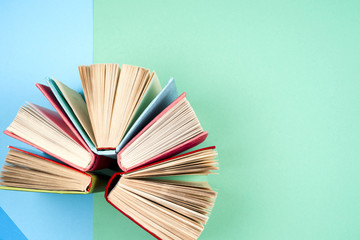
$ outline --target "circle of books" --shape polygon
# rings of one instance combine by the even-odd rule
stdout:
[[[47,78],[47,85],[35,84],[52,105],[55,111],[30,103],[21,107],[14,120],[4,133],[32,146],[45,153],[36,153],[10,146],[1,172],[0,189],[71,194],[84,194],[105,190],[105,198],[114,207],[156,238],[161,239],[196,239],[200,236],[216,198],[216,194],[206,182],[191,181],[190,175],[207,175],[218,169],[217,164],[217,153],[214,146],[188,151],[205,140],[208,134],[203,130],[197,117],[186,97],[186,92],[179,95],[173,78],[162,88],[156,73],[140,67],[123,64],[121,68],[116,64],[93,64],[89,66],[79,66],[79,70],[84,96],[54,78]],[[104,174],[104,169],[110,169],[114,173],[111,177]]]

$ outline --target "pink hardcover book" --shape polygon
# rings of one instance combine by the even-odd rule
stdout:
[[[54,97],[52,93],[48,87],[41,85],[40,87],[38,86],[54,107],[59,114],[46,108],[44,108],[35,104],[30,104],[34,107],[39,111],[51,121],[57,125],[70,137],[75,141],[88,152],[89,152],[91,156],[91,160],[88,166],[84,168],[76,165],[71,162],[70,161],[52,153],[39,146],[36,145],[6,130],[3,132],[7,135],[21,141],[38,149],[56,158],[73,167],[82,171],[92,171],[109,167],[113,162],[114,160],[103,156],[99,156],[94,154],[85,143],[76,130],[59,105]]]
[[[128,147],[138,138],[149,128],[157,121],[168,111],[174,107],[174,106],[187,96],[185,92],[182,94],[167,107],[159,114],[147,125],[143,129],[127,144],[125,146],[117,155],[117,161],[120,168],[124,171],[128,171],[135,168],[163,159],[170,157],[198,145],[206,139],[208,135],[207,130],[190,139],[178,145],[159,154],[140,163],[129,168],[125,168],[121,163],[122,154],[126,149]]]

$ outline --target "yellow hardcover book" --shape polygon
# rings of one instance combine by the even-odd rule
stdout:
[[[106,180],[104,177],[91,173],[82,172],[56,161],[15,147],[9,146],[9,151],[6,157],[5,162],[0,173],[0,189],[7,190],[54,193],[67,194],[86,194],[105,190]]]

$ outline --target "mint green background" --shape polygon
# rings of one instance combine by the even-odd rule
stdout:
[[[221,167],[220,175],[210,177],[211,185],[218,190],[219,194],[215,207],[201,239],[360,239],[360,203],[359,178],[360,162],[360,96],[359,92],[360,82],[360,1],[217,1],[94,1],[94,62],[112,62],[134,64],[156,70],[163,85],[171,76],[175,77],[180,90],[185,91],[203,126],[211,134],[202,146],[216,145],[219,152]],[[137,239],[152,238],[148,234],[105,203],[102,193],[94,196],[94,239],[115,239],[115,237]]]

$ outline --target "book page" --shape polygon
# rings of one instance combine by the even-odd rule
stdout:
[[[141,114],[156,96],[160,93],[162,89],[160,83],[160,82],[155,72],[153,72],[152,75],[151,81],[150,81],[148,86],[143,89],[144,92],[141,94],[139,100],[138,98],[138,102],[134,103],[134,110],[133,108],[134,113],[132,115],[126,130],[126,132],[129,130]]]
[[[212,190],[209,186],[203,187],[202,184],[191,182],[164,181],[149,179],[140,180],[136,179],[128,179],[123,175],[107,197],[109,201],[126,214],[161,239],[197,239],[203,230],[215,201],[217,193]]]

